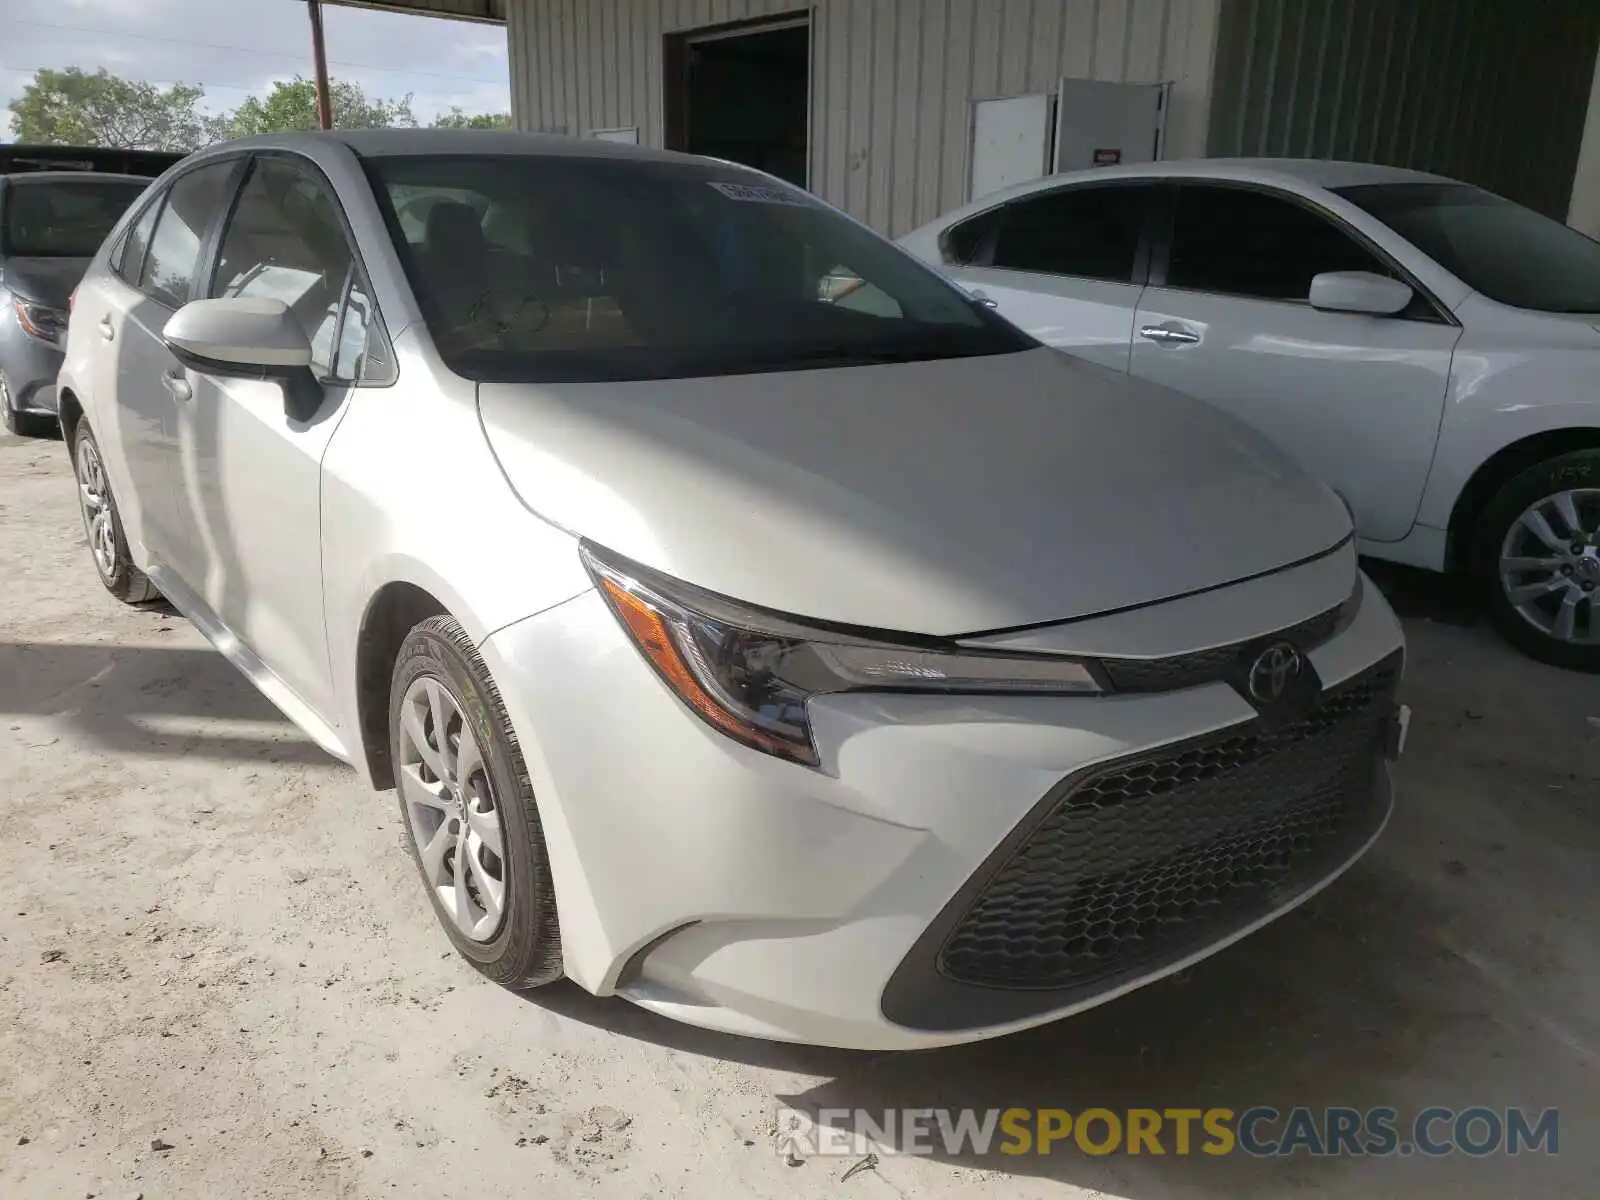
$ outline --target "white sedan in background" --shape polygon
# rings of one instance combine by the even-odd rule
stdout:
[[[1363,554],[1473,578],[1501,632],[1534,658],[1576,669],[1600,671],[1600,243],[1506,199],[1449,179],[1395,168],[1332,162],[1265,159],[1170,162],[1059,175],[989,195],[907,236],[902,242],[1045,343],[1117,370],[1184,390],[1246,419],[1336,489],[1353,511]]]

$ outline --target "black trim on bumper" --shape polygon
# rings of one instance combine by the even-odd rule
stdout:
[[[1382,827],[1393,804],[1385,765],[1403,655],[1397,653],[1323,693],[1311,711],[1286,727],[1258,716],[1223,730],[1075,772],[1052,789],[993,852],[929,926],[891,976],[880,1001],[885,1019],[911,1029],[941,1032],[1007,1023],[1086,1003],[1168,973],[1296,904],[1350,864]],[[1059,944],[1084,923],[1079,896],[1125,904],[1129,889],[1145,889],[1252,840],[1275,839],[1267,852],[1281,855],[1284,837],[1294,839],[1297,870],[1258,872],[1237,886],[1210,861],[1213,911],[1189,924],[1186,911],[1163,930],[1155,917],[1130,918],[1137,950],[1121,961],[1110,953],[1092,970],[1079,969],[1092,955],[1063,960]],[[1335,818],[1321,813],[1317,778],[1290,778],[1282,792],[1271,788],[1259,803],[1228,790],[1241,777],[1257,788],[1272,777],[1275,756],[1292,756],[1299,744],[1330,736],[1354,737],[1348,787],[1340,793]],[[1104,859],[1074,863],[1077,875],[1052,874],[1052,864],[1099,836],[1093,851]],[[1317,836],[1275,827],[1298,809],[1321,831]],[[1006,963],[1013,914],[1020,921],[1018,962]],[[1076,974],[1027,974],[1043,962],[1059,968],[1064,960]],[[1101,814],[1124,827],[1105,835]],[[1192,827],[1181,811],[1186,801],[1196,806]],[[998,940],[997,954],[986,951],[983,938]],[[1373,693],[1356,705],[1361,689]],[[1141,893],[1140,907],[1154,901]]]

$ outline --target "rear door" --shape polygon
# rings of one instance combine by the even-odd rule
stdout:
[[[312,371],[323,385],[323,406],[306,422],[287,417],[281,383],[186,371],[189,397],[179,403],[176,421],[180,456],[192,467],[178,501],[178,522],[185,532],[185,576],[208,609],[314,712],[324,718],[333,710],[323,607],[320,512],[321,460],[356,385],[373,377],[366,360],[377,318],[332,186],[306,159],[284,153],[255,156],[216,242],[215,260],[200,288],[208,297],[271,297],[285,302],[301,324],[313,348]]]
[[[220,213],[239,159],[213,160],[179,176],[140,213],[121,244],[100,287],[79,297],[99,310],[85,314],[102,344],[94,381],[97,412],[114,427],[106,432],[119,452],[128,485],[117,499],[155,565],[173,563],[182,538],[176,523],[175,501],[185,467],[178,455],[174,390],[182,371],[162,339],[165,323],[190,297],[204,239]]]
[[[1307,469],[1338,490],[1352,508],[1360,536],[1377,541],[1401,540],[1413,524],[1435,448],[1459,326],[1419,291],[1410,308],[1392,317],[1317,310],[1307,302],[1312,277],[1324,271],[1367,271],[1415,282],[1335,217],[1288,193],[1209,183],[1184,183],[1175,192],[1169,238],[1161,238],[1152,257],[1151,278],[1139,305],[1131,364],[1133,374],[1192,394],[1234,414],[1270,437]]]
[[[993,301],[1002,315],[1045,343],[1120,371],[1127,371],[1134,316],[1145,278],[1144,227],[1152,185],[1137,183],[1092,183],[1033,193],[969,219],[948,232],[945,242],[958,261],[945,270],[965,287]]]

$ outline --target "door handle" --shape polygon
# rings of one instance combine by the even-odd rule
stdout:
[[[1197,332],[1169,325],[1153,325],[1141,327],[1138,334],[1143,338],[1164,346],[1197,344],[1202,339]]]
[[[110,341],[114,340],[115,334],[115,330],[108,315],[103,315],[98,322],[98,327],[101,335],[104,340]]]
[[[181,373],[172,372],[163,373],[163,383],[172,395],[180,402],[190,400],[193,395],[193,390],[191,385]]]

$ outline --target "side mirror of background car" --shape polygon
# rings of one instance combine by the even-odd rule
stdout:
[[[1309,292],[1309,303],[1316,309],[1376,315],[1391,315],[1401,312],[1411,303],[1414,293],[1411,287],[1399,281],[1366,271],[1340,271],[1319,273],[1312,280]]]
[[[181,308],[165,323],[163,341],[184,366],[204,374],[278,381],[283,386],[285,414],[295,421],[308,421],[322,404],[323,390],[310,369],[312,348],[300,324],[282,300],[253,297],[230,297],[192,301]]]

